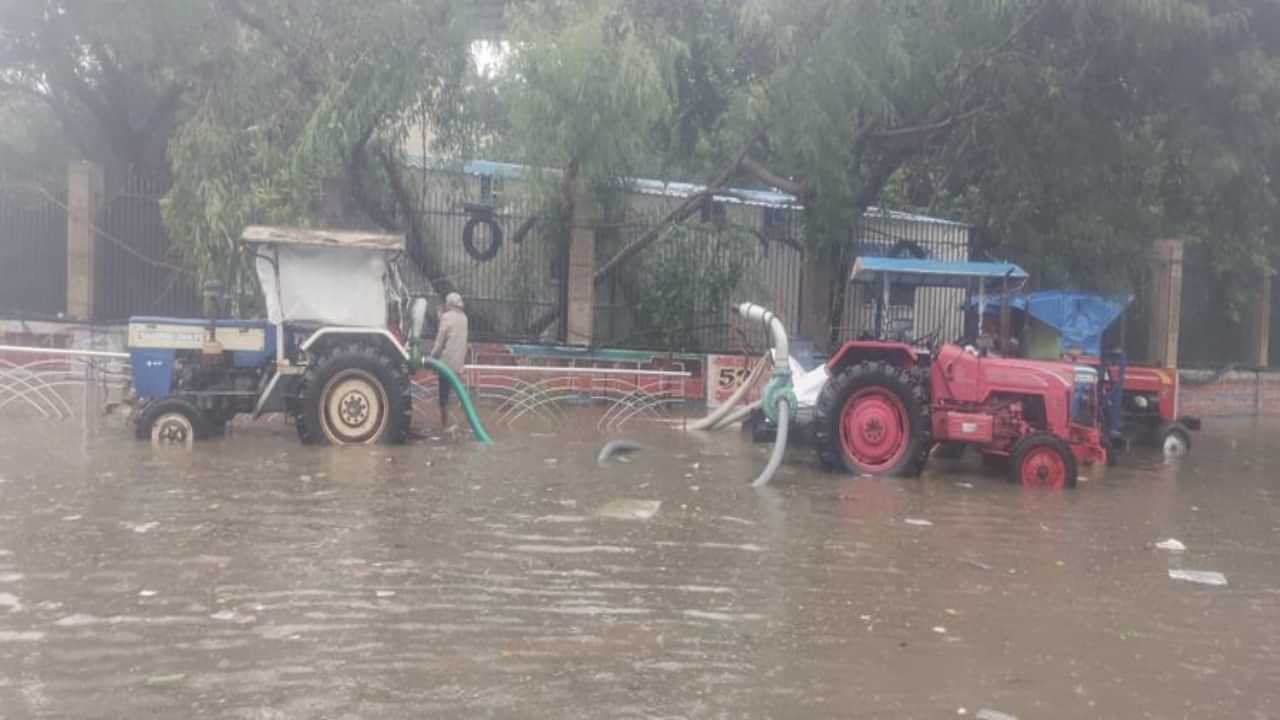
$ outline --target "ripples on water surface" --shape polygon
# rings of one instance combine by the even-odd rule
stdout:
[[[347,450],[300,448],[287,427],[256,427],[187,455],[156,454],[115,428],[88,434],[54,423],[0,429],[0,717],[459,718],[953,717],[989,706],[1023,718],[1260,718],[1280,716],[1280,570],[1276,427],[1218,421],[1181,466],[1146,455],[1063,494],[1024,492],[972,467],[934,462],[924,479],[904,481],[840,478],[816,472],[810,451],[794,450],[774,488],[758,494],[746,486],[766,457],[732,433],[703,439],[634,424],[628,434],[655,448],[604,469],[593,461],[602,439],[589,420],[552,435],[508,431],[488,453],[464,443]],[[1231,586],[1214,589],[1168,579],[1169,567],[1221,571]],[[1168,536],[1189,546],[1180,556],[1150,547]]]

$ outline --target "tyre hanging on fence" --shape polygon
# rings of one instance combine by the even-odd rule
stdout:
[[[478,262],[487,262],[495,258],[501,249],[504,240],[502,228],[498,222],[492,207],[485,205],[466,204],[465,208],[471,217],[463,228],[463,242],[464,248],[470,257]],[[475,236],[476,230],[480,226],[487,228],[488,242],[482,249],[478,244]]]

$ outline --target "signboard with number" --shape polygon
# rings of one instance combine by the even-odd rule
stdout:
[[[718,407],[726,402],[748,377],[759,358],[732,355],[708,355],[706,380],[707,386],[706,395],[708,408]],[[747,394],[746,402],[753,402],[759,399],[765,384],[760,380]]]

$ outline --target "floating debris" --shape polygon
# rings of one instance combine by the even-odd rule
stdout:
[[[393,597],[396,595],[395,591],[389,590],[379,590],[374,594],[379,598],[388,598]]]
[[[2,572],[0,575],[0,583],[14,583],[23,580],[24,576],[23,574],[14,572]]]
[[[597,513],[600,517],[624,520],[649,520],[657,513],[661,505],[661,501],[653,500],[641,500],[622,499],[612,501],[604,505]]]
[[[159,523],[152,521],[153,522],[139,523],[133,523],[125,522],[121,524],[127,528],[138,534],[145,534],[159,527]]]
[[[994,710],[984,708],[984,709],[979,710],[975,717],[979,720],[1018,720],[1017,717],[1009,714]]]
[[[1168,572],[1170,579],[1180,580],[1217,587],[1224,587],[1228,585],[1227,578],[1221,573],[1213,571],[1188,570],[1180,569],[1170,569]]]
[[[11,593],[0,593],[0,608],[5,608],[12,612],[21,610],[22,606],[19,598]]]
[[[948,629],[944,626],[934,626],[932,629],[933,632],[939,634],[946,634]]]
[[[933,526],[932,522],[926,519],[908,518],[903,521],[904,523],[909,525],[921,527],[926,527]]]
[[[1156,543],[1155,547],[1159,549],[1175,552],[1182,552],[1186,550],[1186,546],[1181,542],[1176,539],[1171,538]]]
[[[157,591],[144,589],[144,590],[139,591],[138,596],[146,598],[153,597],[157,595]]]
[[[602,447],[597,456],[597,463],[603,465],[607,463],[610,458],[616,455],[622,456],[622,455],[639,451],[645,449],[642,445],[633,441],[620,439],[609,442]],[[619,460],[624,460],[625,458],[619,456]]]

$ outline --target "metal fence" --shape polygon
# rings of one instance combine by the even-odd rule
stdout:
[[[621,348],[659,348],[673,352],[738,352],[760,346],[764,336],[746,335],[730,314],[729,303],[747,301],[763,304],[777,312],[795,330],[798,324],[803,238],[803,217],[798,209],[716,202],[711,209],[680,230],[668,232],[598,287],[593,327],[597,345]],[[724,297],[711,297],[711,293],[688,287],[672,288],[684,294],[683,301],[659,297],[664,291],[642,286],[653,275],[665,272],[679,274],[723,272],[726,279],[733,274],[729,264],[736,262],[741,281]],[[645,235],[665,213],[652,208],[617,223],[603,222],[596,230],[596,262],[599,267],[629,243]],[[678,319],[652,311],[647,303],[676,302],[686,309]]]
[[[525,194],[506,193],[499,182],[490,178],[434,171],[422,179],[421,215],[428,255],[434,267],[454,284],[466,299],[472,340],[494,342],[562,341],[564,337],[564,299],[567,262],[563,232],[558,228],[554,215]],[[550,315],[550,322],[539,322]]]
[[[65,311],[67,267],[67,226],[65,182],[49,183],[36,180],[7,180],[0,177],[0,317],[19,317],[33,319],[55,318]]]
[[[923,258],[954,262],[968,261],[970,250],[969,227],[961,224],[913,215],[873,210],[864,215],[853,231],[848,256],[842,266],[846,272],[857,256]],[[885,317],[884,335],[901,339],[917,339],[934,336],[943,341],[957,340],[964,332],[964,317],[961,305],[966,299],[966,290],[945,288],[893,288]],[[877,309],[882,302],[882,294],[851,284],[846,290],[839,336],[844,341],[875,332]]]
[[[168,188],[168,179],[124,170],[107,176],[96,220],[96,270],[94,320],[103,323],[121,322],[134,315],[166,315],[198,317],[201,312],[201,301],[194,272],[186,267],[177,247],[171,240],[164,226],[160,209],[160,200]]]

